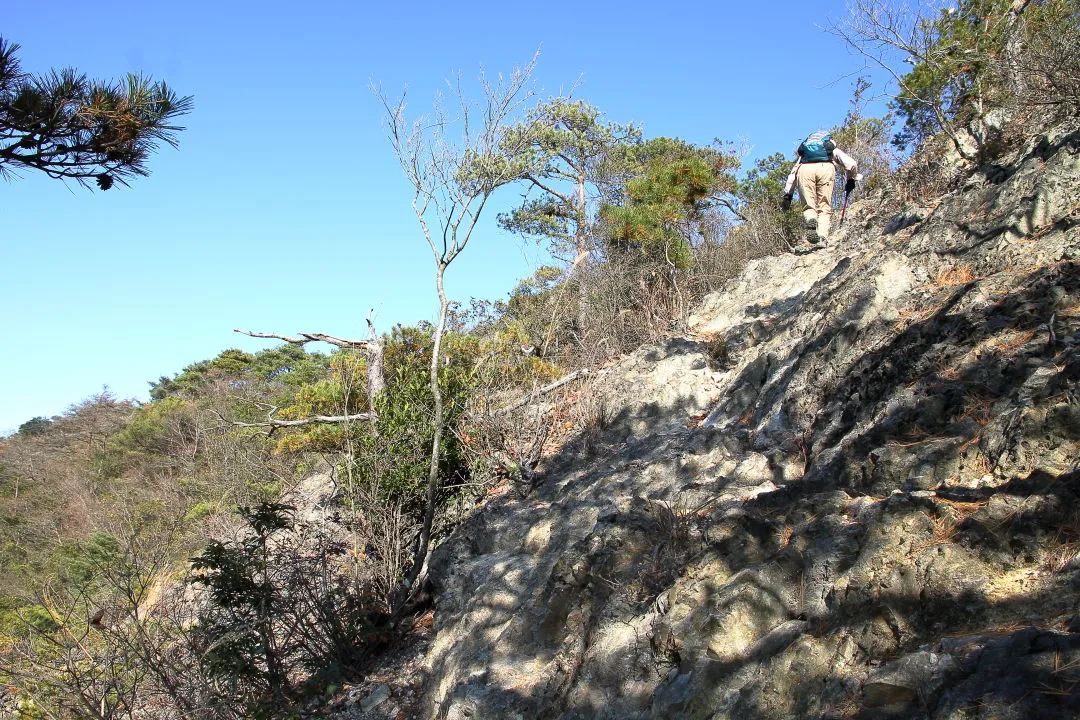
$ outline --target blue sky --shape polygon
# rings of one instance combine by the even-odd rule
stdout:
[[[33,2],[6,3],[0,35],[23,46],[18,55],[26,72],[71,65],[97,79],[141,71],[195,98],[178,151],[165,147],[149,160],[153,174],[107,192],[93,192],[24,170],[21,179],[0,183],[0,307],[2,324],[0,433],[36,416],[56,414],[107,386],[117,397],[146,400],[147,382],[233,346],[254,352],[270,343],[235,335],[233,327],[290,334],[306,330],[360,338],[368,309],[374,307],[379,328],[433,318],[437,308],[431,277],[432,259],[409,206],[410,194],[382,129],[380,107],[368,88],[373,81],[393,94],[408,84],[411,111],[424,113],[446,78],[460,72],[470,90],[479,71],[507,72],[541,50],[534,78],[543,97],[567,90],[601,108],[611,120],[640,123],[647,136],[673,135],[704,145],[715,137],[752,144],[752,157],[792,150],[807,132],[843,119],[860,61],[820,26],[847,13],[843,2],[633,4],[624,2],[460,3],[255,2],[228,0],[175,3],[59,0],[45,16]],[[538,250],[498,231],[492,211],[469,249],[447,274],[452,298],[501,298],[544,261]],[[503,204],[514,202],[515,190],[504,190]]]

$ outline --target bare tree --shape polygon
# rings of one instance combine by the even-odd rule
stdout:
[[[526,168],[525,158],[532,139],[525,132],[510,137],[510,124],[534,93],[528,88],[537,57],[505,78],[500,74],[494,82],[482,75],[483,100],[477,108],[468,100],[459,79],[452,85],[457,117],[452,117],[437,99],[433,116],[407,121],[405,95],[393,102],[379,88],[374,90],[384,109],[390,142],[413,192],[412,206],[435,263],[435,284],[439,302],[439,313],[434,335],[429,377],[433,401],[434,427],[423,524],[411,568],[403,582],[404,595],[408,595],[422,571],[427,556],[438,491],[440,456],[446,424],[439,374],[442,344],[450,303],[443,286],[446,270],[467,247],[484,209],[495,190],[521,177]]]
[[[974,155],[949,111],[941,92],[941,82],[921,84],[910,70],[920,64],[947,77],[963,66],[953,62],[952,49],[939,42],[940,30],[932,20],[936,12],[947,12],[947,8],[921,4],[914,7],[892,0],[851,0],[848,18],[832,24],[829,29],[871,64],[887,72],[898,88],[898,96],[903,97],[933,118],[936,128],[950,138],[958,152],[967,159],[973,159]]]
[[[368,340],[348,340],[322,333],[301,333],[296,337],[270,333],[255,332],[236,328],[235,332],[258,338],[278,339],[301,347],[310,342],[325,342],[343,349],[359,349],[365,353],[367,363],[366,370],[369,413],[354,415],[345,414],[341,416],[316,416],[294,420],[275,419],[271,416],[278,408],[271,408],[266,421],[258,423],[234,423],[238,426],[247,427],[293,427],[318,423],[347,423],[353,421],[373,421],[376,417],[375,398],[386,389],[384,370],[384,348],[382,340],[377,336],[371,310],[366,320],[369,332]]]

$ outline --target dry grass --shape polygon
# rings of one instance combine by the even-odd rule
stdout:
[[[942,271],[931,281],[931,287],[942,288],[953,287],[970,283],[980,279],[969,265],[962,263]]]
[[[969,393],[964,396],[963,410],[961,417],[973,419],[979,425],[984,426],[989,423],[993,416],[992,412],[996,399],[987,397],[973,393]]]
[[[958,519],[950,515],[945,515],[935,520],[934,525],[933,543],[929,547],[937,546],[947,544],[952,542],[961,523]]]
[[[1061,523],[1057,526],[1054,538],[1048,546],[1043,562],[1043,566],[1049,573],[1056,574],[1062,572],[1080,553],[1080,510],[1073,509],[1070,515]]]
[[[900,308],[897,312],[896,326],[900,329],[914,323],[923,322],[939,310],[943,302],[935,305],[922,307],[916,306],[906,307]]]
[[[827,715],[838,720],[846,720],[858,717],[863,708],[853,697],[839,704],[822,708],[822,714]]]
[[[725,367],[729,365],[731,361],[730,350],[726,339],[726,335],[719,333],[706,336],[703,340],[702,343],[711,361],[718,367]]]
[[[789,525],[784,525],[779,534],[778,551],[787,548],[790,544],[795,530]]]
[[[582,453],[591,454],[599,449],[604,432],[610,427],[614,418],[603,398],[593,398],[592,400],[579,403],[580,413],[580,424],[581,430],[579,438]]]
[[[940,637],[947,638],[959,638],[972,635],[977,635],[983,637],[1001,637],[1010,635],[1026,628],[1031,627],[1031,623],[1019,621],[1008,621],[976,631],[968,629],[953,633],[945,633]]]
[[[919,203],[936,200],[949,191],[959,186],[968,173],[968,167],[964,164],[949,160],[949,154],[946,148],[947,140],[932,138],[920,145],[911,156],[896,172],[896,192],[900,201],[907,203]]]
[[[956,501],[941,497],[937,497],[937,501],[947,506],[957,515],[961,517],[961,520],[966,519],[975,513],[980,509],[986,506],[987,502],[976,502]]]
[[[962,263],[953,267],[942,270],[922,287],[928,291],[928,296],[923,304],[899,308],[897,312],[896,329],[899,331],[912,324],[924,322],[932,317],[943,308],[953,294],[949,290],[983,279],[983,277],[976,275],[971,266]]]
[[[911,550],[912,554],[919,554],[929,549],[954,542],[956,534],[965,521],[987,504],[983,502],[966,502],[954,501],[939,497],[938,501],[945,506],[945,511],[933,520],[934,529],[932,537],[929,542],[912,545]]]
[[[935,371],[938,378],[943,380],[954,381],[960,378],[962,366],[960,363],[950,363],[950,358],[943,358],[936,364]]]
[[[959,449],[961,453],[966,452],[968,448],[981,442],[985,428],[993,418],[992,410],[996,401],[973,393],[965,394],[963,411],[960,417],[974,420],[979,428],[974,435],[962,444]]]
[[[1038,334],[1038,329],[1025,330],[1012,330],[1004,332],[983,340],[969,351],[968,356],[977,356],[987,351],[991,351],[1002,356],[1012,356],[1020,349],[1032,341]]]
[[[1054,669],[1051,673],[1054,677],[1054,684],[1041,683],[1036,689],[1042,694],[1066,697],[1073,695],[1080,686],[1080,658],[1063,663],[1060,649],[1055,654]]]
[[[692,507],[684,497],[671,502],[656,501],[650,504],[649,512],[654,522],[657,541],[647,563],[634,581],[633,594],[640,601],[653,599],[677,579],[691,556],[695,553],[693,537],[693,528],[700,506]]]
[[[951,543],[962,521],[953,515],[946,513],[933,520],[934,531],[930,540],[920,543],[914,543],[910,546],[909,555],[917,556],[933,548]]]
[[[897,318],[895,322],[895,328],[898,333],[912,324],[925,322],[942,310],[951,296],[951,293],[945,292],[945,288],[938,287],[935,292],[928,297],[923,305],[916,305],[900,308],[897,312]],[[925,287],[933,289],[932,284]]]
[[[1080,555],[1080,542],[1074,542],[1061,544],[1047,550],[1043,563],[1048,572],[1055,574],[1059,573],[1065,569],[1073,559]]]
[[[933,435],[929,435],[926,431],[921,428],[915,428],[911,434],[922,438],[905,442],[897,440],[889,440],[886,444],[893,447],[908,448],[931,442],[939,441],[948,439],[948,436]]]
[[[1055,667],[1052,673],[1058,675],[1067,671],[1080,670],[1080,658],[1070,661],[1066,663],[1062,663],[1061,658],[1061,651],[1057,650],[1055,657]]]
[[[934,525],[934,536],[933,534],[934,545],[940,545],[949,543],[953,541],[957,532],[967,516],[959,514],[946,513],[935,520]]]

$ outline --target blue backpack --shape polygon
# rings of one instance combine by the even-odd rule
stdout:
[[[832,160],[832,154],[836,147],[835,143],[832,139],[831,134],[825,131],[817,131],[808,136],[800,145],[797,152],[803,163],[827,162]]]

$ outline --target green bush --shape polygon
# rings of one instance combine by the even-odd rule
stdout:
[[[192,562],[196,582],[207,588],[207,600],[194,631],[199,637],[198,644],[209,649],[199,657],[206,673],[217,681],[220,694],[216,701],[240,711],[242,717],[281,718],[297,711],[300,700],[339,676],[343,669],[357,667],[376,640],[371,612],[338,576],[346,547],[327,538],[320,530],[295,520],[291,506],[275,503],[264,503],[238,511],[246,526],[240,540],[211,542]],[[301,669],[312,677],[303,688],[292,680]]]
[[[61,543],[53,553],[52,563],[58,575],[69,584],[77,586],[90,586],[108,566],[115,562],[122,552],[121,545],[117,539],[106,533],[95,531],[84,541]]]

